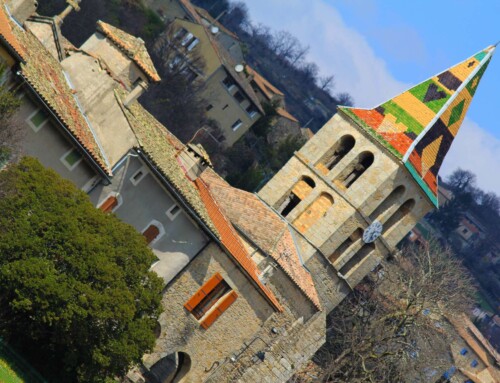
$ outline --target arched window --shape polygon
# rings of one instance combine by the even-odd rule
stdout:
[[[336,181],[345,188],[349,188],[374,162],[374,157],[372,153],[367,151],[359,154],[356,159],[351,162],[340,174]]]
[[[332,196],[326,193],[321,193],[321,195],[309,205],[309,207],[297,217],[293,223],[297,230],[304,233],[316,222],[325,215],[328,210],[333,204],[334,201]]]
[[[177,352],[168,355],[162,358],[151,367],[150,372],[154,377],[156,382],[163,383],[180,383],[184,381],[191,368],[191,359],[187,353],[181,352]]]
[[[146,228],[142,234],[146,239],[147,243],[149,244],[155,240],[160,234],[160,230],[156,225],[152,224]]]
[[[374,243],[365,243],[361,249],[340,269],[340,273],[345,276],[346,275],[356,266],[360,263],[367,257],[375,250],[375,246]]]
[[[330,262],[334,263],[334,262],[342,256],[350,247],[362,237],[363,233],[363,232],[362,228],[357,228],[347,239],[343,241],[339,247],[335,250],[329,258]]]
[[[409,199],[402,204],[392,215],[385,223],[384,226],[384,233],[388,231],[394,226],[399,223],[410,213],[413,208],[415,204],[415,203],[414,199]]]
[[[112,210],[118,206],[118,200],[115,195],[110,195],[99,207],[99,209],[106,213],[112,212]]]
[[[382,222],[383,215],[392,208],[398,205],[400,199],[404,194],[406,189],[402,184],[393,190],[384,200],[370,215],[370,220],[378,220]]]
[[[278,209],[278,210],[284,217],[288,216],[293,209],[303,200],[308,196],[315,186],[315,182],[311,178],[306,176],[302,176],[300,180],[295,184],[290,193],[288,197],[286,198]]]
[[[322,162],[328,170],[332,170],[335,166],[337,164],[345,157],[345,155],[351,151],[355,144],[355,140],[353,136],[349,135],[344,135],[334,146],[326,155]]]

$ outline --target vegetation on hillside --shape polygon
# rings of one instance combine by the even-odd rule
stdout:
[[[155,339],[154,331],[159,313],[162,281],[149,269],[155,258],[142,236],[133,228],[112,216],[94,208],[87,195],[53,171],[46,169],[35,159],[23,158],[18,165],[11,165],[0,173],[0,184],[3,196],[0,200],[0,321],[0,337],[17,350],[51,382],[106,382],[125,373],[131,364],[139,362],[143,354],[153,347]]]

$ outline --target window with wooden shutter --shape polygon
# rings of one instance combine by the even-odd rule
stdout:
[[[200,325],[206,329],[212,325],[215,321],[236,299],[237,295],[219,273],[216,273],[184,304],[184,307],[193,314],[196,319],[200,320]]]
[[[118,206],[118,199],[114,196],[110,196],[100,205],[99,209],[106,213],[111,212],[112,212],[113,209]]]
[[[150,225],[143,233],[144,238],[145,237],[148,244],[152,242],[153,240],[157,238],[160,233],[160,231],[158,227],[154,225]]]

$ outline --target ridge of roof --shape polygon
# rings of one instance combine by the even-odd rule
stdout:
[[[280,107],[276,109],[276,111],[280,116],[285,118],[291,121],[299,123],[297,122],[299,122],[297,118],[296,118],[291,114],[284,108],[283,108]]]
[[[226,27],[220,22],[213,17],[211,15],[207,10],[203,8],[198,6],[194,6],[194,8],[199,15],[203,18],[210,22],[212,24],[216,24],[219,29],[228,35],[238,40],[240,40],[238,36],[233,32]]]
[[[219,238],[222,244],[258,287],[263,294],[267,299],[279,312],[283,312],[283,308],[278,301],[275,296],[259,279],[259,272],[255,263],[251,258],[241,243],[233,226],[220,208],[204,181],[199,176],[195,181],[201,196],[213,221],[219,232]]]
[[[18,28],[13,28],[13,34],[24,51],[24,61],[20,65],[20,73],[27,83],[40,97],[71,134],[87,152],[92,159],[106,175],[111,177],[112,173],[96,138],[80,109],[74,96],[62,67],[59,62],[52,56],[31,31]],[[3,12],[3,6],[0,10],[0,16]]]
[[[302,265],[296,250],[294,241],[288,225],[258,199],[254,194],[232,187],[216,173],[211,169],[206,169],[201,176],[202,180],[208,185],[210,191],[225,214],[235,226],[254,242],[268,255],[274,260],[291,280],[317,309],[321,311],[321,306],[316,288],[311,276]]]
[[[176,157],[178,152],[184,148],[184,145],[173,135],[141,105],[136,101],[131,104],[127,107],[123,107],[122,100],[125,96],[125,93],[121,91],[116,91],[117,98],[142,150],[165,178],[184,199],[187,204],[192,208],[214,235],[219,236],[218,231],[206,209],[195,184],[187,177]]]
[[[109,24],[99,20],[97,23],[97,29],[108,37],[115,45],[126,53],[144,72],[152,81],[159,82],[161,79],[153,63],[143,40]]]
[[[371,109],[340,107],[338,109],[377,140],[391,153],[402,162],[433,204],[438,207],[438,173],[442,163],[460,127],[480,81],[491,59],[495,46],[490,46],[454,66],[424,81],[391,99]]]

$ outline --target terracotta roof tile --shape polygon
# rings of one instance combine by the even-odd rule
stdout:
[[[195,6],[193,7],[199,15],[201,17],[205,19],[213,25],[215,25],[222,31],[226,34],[234,38],[235,39],[239,40],[239,37],[233,32],[228,29],[222,24],[217,20],[212,17],[209,12],[204,9],[200,7]]]
[[[278,114],[279,115],[294,122],[296,122],[298,123],[299,121],[285,109],[283,108],[277,108],[277,110],[276,110]]]
[[[288,225],[276,214],[253,194],[232,187],[223,180],[212,169],[206,169],[202,175],[202,179],[206,182],[211,192],[224,212],[234,225],[253,241],[267,254],[272,257],[309,300],[314,304],[316,308],[321,309],[318,295],[312,277],[302,265]]]
[[[251,76],[253,76],[253,80],[255,83],[270,101],[274,95],[285,96],[282,92],[270,83],[270,82],[248,65],[246,65],[246,72]]]
[[[152,81],[159,82],[161,79],[157,72],[155,67],[147,50],[143,40],[127,33],[122,30],[102,21],[97,21],[97,29],[106,35],[106,36],[129,56],[145,73]]]
[[[222,212],[207,186],[201,178],[197,178],[195,182],[198,188],[201,197],[220,235],[220,239],[222,243],[227,250],[246,272],[274,307],[281,312],[283,309],[272,292],[259,280],[259,272],[256,265],[240,241],[235,230],[229,221]]]
[[[0,35],[4,42],[8,44],[9,48],[13,50],[19,56],[24,59],[25,53],[24,47],[23,47],[13,33],[11,24],[9,21],[9,17],[6,13],[4,6],[4,2],[0,0]]]
[[[111,171],[89,125],[80,110],[60,64],[47,50],[42,44],[30,31],[25,31],[17,27],[12,29],[13,34],[24,52],[23,57],[25,61],[20,66],[21,74],[65,126],[106,174],[111,175]],[[0,15],[4,14],[1,6]]]

